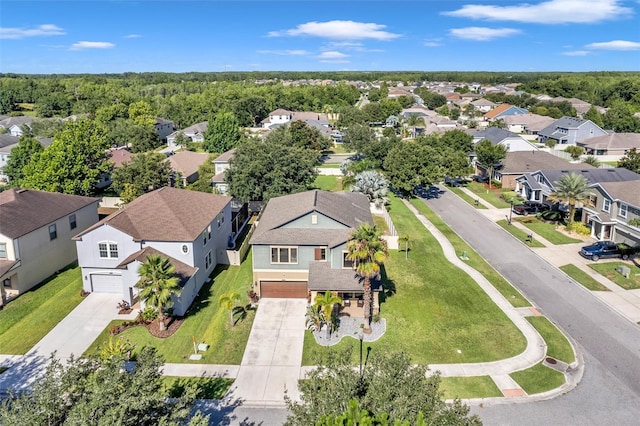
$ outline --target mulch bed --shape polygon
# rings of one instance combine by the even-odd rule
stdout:
[[[184,318],[180,317],[169,318],[165,323],[168,321],[168,325],[165,330],[159,330],[159,321],[154,321],[146,325],[147,330],[154,336],[160,338],[165,338],[170,336],[175,333],[182,324],[184,322]]]

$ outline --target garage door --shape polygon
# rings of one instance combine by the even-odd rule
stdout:
[[[268,298],[306,298],[308,294],[307,282],[301,281],[261,281],[261,297]]]
[[[122,293],[122,279],[120,275],[93,274],[91,276],[92,291],[99,293]]]

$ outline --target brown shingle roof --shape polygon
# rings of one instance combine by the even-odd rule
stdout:
[[[215,157],[214,163],[224,163],[229,162],[229,160],[234,156],[236,149],[235,151],[235,148],[225,152],[216,158]]]
[[[109,225],[129,235],[136,241],[148,240],[153,241],[193,241],[231,201],[231,197],[170,187],[164,187],[141,196],[128,204],[121,210],[109,216],[75,237],[76,240],[86,233],[100,226]]]
[[[544,151],[516,151],[514,152],[508,152],[505,159],[501,162],[503,166],[499,173],[506,174],[518,174],[537,171],[538,170],[550,170],[554,169],[561,170],[580,170],[594,168],[590,165],[585,163],[572,163]]]
[[[0,193],[0,233],[6,237],[14,239],[47,225],[82,208],[99,201],[97,198],[88,197],[50,192],[12,188]]]
[[[189,151],[182,151],[173,155],[168,158],[172,169],[177,172],[180,172],[183,176],[187,177],[192,175],[198,171],[199,166],[205,162],[209,156],[209,154]]]
[[[135,261],[141,262],[142,263],[146,261],[147,256],[154,255],[159,255],[164,258],[168,258],[170,263],[175,267],[175,274],[180,280],[179,284],[182,288],[189,279],[192,276],[197,272],[198,268],[190,266],[152,247],[147,247],[135,252],[129,256],[116,267],[120,269],[125,269],[127,265]]]

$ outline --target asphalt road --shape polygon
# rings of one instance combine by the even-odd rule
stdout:
[[[584,376],[576,389],[552,400],[521,404],[502,404],[484,408],[474,407],[473,412],[479,414],[486,425],[595,425],[614,424],[618,426],[640,424],[640,328],[616,313],[580,285],[576,283],[478,212],[464,201],[445,190],[441,197],[424,201],[435,212],[497,270],[525,295],[536,307],[569,335],[583,355],[585,364]]]

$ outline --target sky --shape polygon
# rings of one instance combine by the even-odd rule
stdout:
[[[496,0],[294,1],[270,0],[257,1],[229,0],[225,1],[91,0],[78,1],[50,0],[1,0],[0,5],[0,72],[37,74],[72,73],[278,71],[640,71],[640,0]]]

